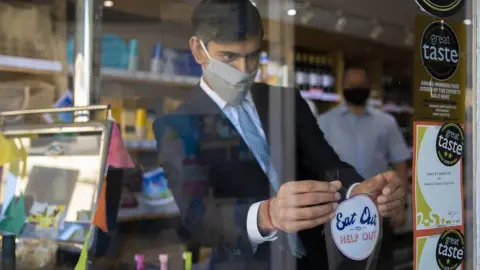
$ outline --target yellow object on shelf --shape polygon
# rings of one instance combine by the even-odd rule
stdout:
[[[140,108],[136,110],[135,126],[138,127],[144,127],[146,123],[147,113],[146,109]]]

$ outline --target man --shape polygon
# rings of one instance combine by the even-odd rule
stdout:
[[[185,226],[195,240],[201,244],[213,248],[211,263],[213,269],[270,269],[270,242],[276,241],[278,235],[285,233],[288,240],[288,249],[297,263],[297,269],[328,269],[328,263],[323,229],[323,225],[331,220],[339,201],[350,195],[369,192],[377,203],[381,216],[394,215],[404,203],[404,192],[395,173],[385,173],[360,183],[364,179],[356,173],[351,166],[341,161],[325,140],[305,101],[296,93],[295,129],[296,137],[296,179],[283,184],[278,182],[278,176],[269,155],[268,134],[268,111],[269,89],[267,85],[253,83],[259,64],[259,56],[263,34],[263,26],[258,10],[247,0],[212,0],[201,2],[194,11],[192,18],[194,33],[189,44],[196,61],[204,68],[200,84],[175,112],[157,119],[153,124],[162,164]],[[338,181],[324,181],[325,173],[330,170],[351,171]],[[276,195],[271,198],[269,190],[274,190]],[[299,239],[295,242],[296,232]]]
[[[366,179],[372,177],[381,172],[388,170],[389,165],[393,166],[397,174],[401,178],[404,189],[408,190],[408,171],[406,162],[412,156],[401,134],[395,119],[388,114],[370,107],[367,104],[371,88],[366,71],[362,68],[353,67],[347,69],[345,73],[343,94],[345,103],[338,106],[319,117],[319,126],[324,133],[325,138],[342,160],[350,164]],[[394,235],[392,227],[403,225],[405,218],[405,212],[401,211],[390,219],[384,222],[383,238],[378,269],[393,269],[393,249]]]

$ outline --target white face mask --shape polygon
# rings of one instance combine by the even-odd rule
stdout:
[[[202,48],[207,55],[209,59],[207,66],[203,71],[203,73],[213,91],[214,91],[224,100],[231,105],[237,105],[242,102],[254,81],[258,69],[251,73],[245,73],[231,66],[213,58],[209,54],[203,41],[199,41]]]

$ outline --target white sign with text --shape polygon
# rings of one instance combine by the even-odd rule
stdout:
[[[378,236],[380,225],[379,214],[376,206],[373,200],[367,194],[359,194],[339,204],[334,217],[331,221],[331,226],[332,236],[337,247],[345,256],[353,260],[360,261],[365,259],[373,253],[378,240]]]

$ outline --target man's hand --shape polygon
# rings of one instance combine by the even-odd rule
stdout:
[[[406,215],[405,210],[401,211],[400,211],[395,215],[391,217],[391,225],[393,228],[397,228],[405,225]]]
[[[404,210],[405,196],[405,190],[401,180],[396,174],[395,172],[390,171],[385,173],[379,174],[372,178],[363,182],[356,186],[352,192],[352,196],[361,193],[366,193],[376,201],[381,216],[388,217],[396,216],[399,212]]]
[[[269,223],[266,204],[264,201],[260,206],[259,217],[259,228],[261,232],[267,234],[277,229],[290,233],[312,228],[330,221],[338,204],[337,202],[341,197],[338,192],[341,187],[341,182],[337,181],[332,182],[328,182],[309,180],[303,181],[294,181],[283,184],[280,188],[276,197],[271,200],[270,205],[270,216],[273,224]]]

